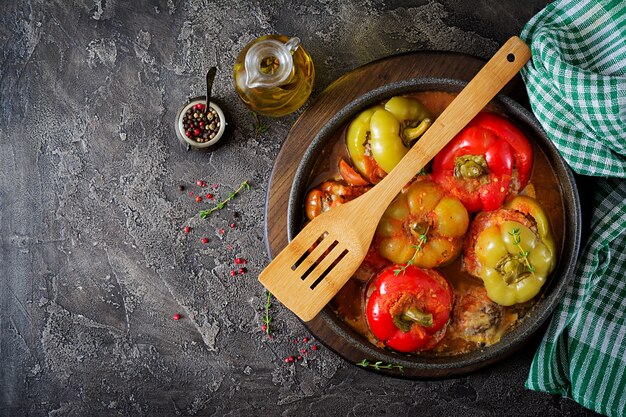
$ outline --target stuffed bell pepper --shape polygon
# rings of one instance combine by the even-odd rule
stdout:
[[[463,246],[463,239],[469,224],[468,212],[458,199],[446,193],[442,187],[427,179],[420,179],[412,183],[408,189],[397,196],[384,213],[375,233],[375,242],[381,255],[385,258],[396,263],[407,263],[424,268],[433,268],[446,263],[457,257],[461,253]]]
[[[453,303],[453,294],[452,287],[444,277],[434,270],[419,269],[413,266],[405,267],[399,275],[397,271],[400,265],[392,265],[383,271],[374,282],[374,288],[367,303],[366,312],[367,323],[375,337],[386,346],[401,352],[413,352],[431,349],[443,339],[451,314]]]
[[[431,114],[417,99],[398,96],[390,99],[383,105],[374,106],[362,112],[352,121],[347,130],[346,143],[353,165],[366,181],[373,184],[377,183],[388,173],[392,170],[407,152],[412,143],[424,133],[430,125],[433,119]]]
[[[471,226],[464,253],[464,268],[471,274],[482,279],[490,299],[503,306],[507,306],[528,301],[537,295],[556,264],[556,248],[546,214],[535,200],[526,196],[516,196],[500,210],[480,213],[474,220]]]
[[[469,212],[488,211],[500,208],[509,193],[515,194],[524,188],[528,182],[531,174],[533,159],[532,146],[522,131],[505,118],[496,114],[483,112],[478,115],[449,143],[433,159],[433,179],[451,193],[462,201]]]

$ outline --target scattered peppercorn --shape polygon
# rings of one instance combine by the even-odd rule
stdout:
[[[307,350],[306,349],[302,349],[301,352],[302,354],[306,354],[307,352]]]
[[[219,232],[220,235],[223,235],[225,232],[223,228],[220,228],[218,232]]]
[[[298,360],[302,360],[304,358],[302,356],[298,356],[297,358]]]
[[[245,274],[247,271],[247,269],[245,268],[239,268],[238,270],[239,274]]]
[[[177,313],[173,315],[173,320],[177,321],[181,319],[181,315],[178,313]]]
[[[233,228],[235,228],[235,223],[231,223],[230,227]]]
[[[202,202],[202,198],[201,196],[197,196],[196,198],[196,202]]]
[[[316,345],[314,345],[310,348],[312,348],[312,350],[316,351],[320,348]]]
[[[264,333],[265,331],[266,333],[267,327],[266,325],[262,325],[261,328],[261,329]]]
[[[308,342],[309,338],[308,340],[308,337],[304,337],[303,340],[304,343]]]
[[[285,363],[290,363],[294,362],[294,357],[292,356],[288,356],[290,357],[285,358]]]
[[[243,259],[238,257],[239,258],[235,258],[234,261],[237,264],[242,264]]]
[[[203,181],[201,180],[197,180],[196,184],[199,186],[203,186]]]
[[[201,241],[203,244],[207,244],[209,241],[209,239],[205,237],[201,239]]]
[[[206,198],[208,199],[212,199],[214,198],[213,194],[209,193],[207,195],[206,193]]]
[[[191,229],[189,228],[191,227],[187,226],[184,228],[184,233],[187,234],[189,233]]]
[[[237,273],[235,270],[231,270],[230,273],[230,275],[234,277],[235,275],[236,277]]]

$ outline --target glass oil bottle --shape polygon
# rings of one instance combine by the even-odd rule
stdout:
[[[293,112],[300,108],[307,100],[311,92],[314,80],[314,68],[312,59],[300,43],[300,39],[296,37],[290,38],[284,35],[268,35],[256,39],[251,42],[241,51],[236,60],[234,68],[234,80],[235,88],[240,98],[252,111],[265,116],[279,117]]]

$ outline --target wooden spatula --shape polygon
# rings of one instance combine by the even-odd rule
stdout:
[[[519,37],[511,37],[458,95],[392,171],[380,183],[358,198],[324,213],[313,220],[281,251],[259,276],[260,282],[279,300],[302,320],[307,321],[313,319],[340,289],[359,267],[368,250],[379,221],[388,205],[407,183],[492,99],[532,56],[528,47]]]

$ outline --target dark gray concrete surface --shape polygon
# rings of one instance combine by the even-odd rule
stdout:
[[[308,333],[294,316],[275,302],[272,307],[275,336],[271,341],[261,331],[265,292],[255,278],[268,261],[263,236],[264,200],[273,162],[296,114],[280,119],[263,119],[269,130],[256,137],[253,120],[232,89],[231,70],[236,55],[249,40],[267,33],[298,35],[315,60],[317,78],[313,97],[348,70],[386,55],[424,48],[460,51],[486,58],[547,2],[543,1],[303,1],[125,1],[113,0],[51,1],[7,1],[0,2],[0,245],[0,416],[202,415],[207,416],[376,416],[381,415],[556,416],[592,414],[570,400],[525,390],[523,386],[536,343],[499,364],[465,377],[438,381],[408,381],[388,378],[351,366],[325,348],[312,352],[302,340]],[[223,146],[208,154],[187,153],[178,145],[173,128],[174,113],[187,97],[202,94],[203,75],[211,64],[219,67],[214,94],[230,113],[229,136]],[[223,196],[248,177],[254,187],[207,220],[197,218],[200,206],[188,196],[198,178],[221,185],[216,193]],[[236,255],[247,259],[248,274],[235,277],[229,275]],[[282,360],[306,345],[310,350],[304,361],[287,364]],[[189,236],[182,233],[184,224],[194,228]],[[176,311],[184,316],[179,322],[171,319]],[[209,244],[201,245],[200,237],[209,236]]]

